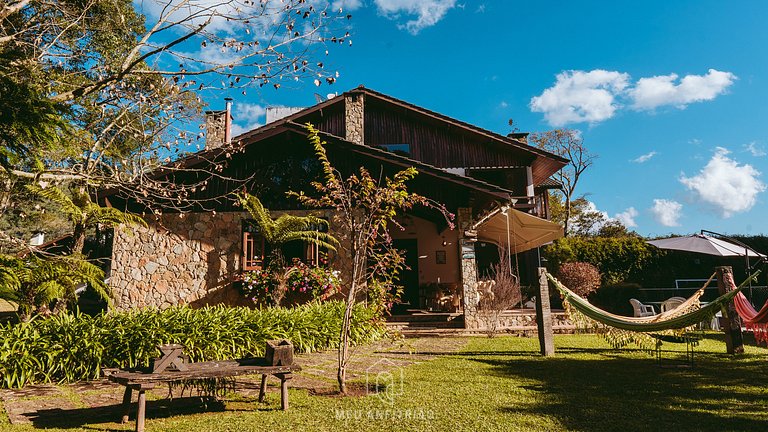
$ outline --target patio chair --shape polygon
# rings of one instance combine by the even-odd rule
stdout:
[[[686,301],[686,299],[682,297],[672,297],[662,302],[660,306],[660,310],[662,313],[671,310],[675,308]]]
[[[629,300],[633,308],[634,312],[634,317],[644,317],[656,315],[655,308],[651,305],[645,305],[638,300],[633,298]]]

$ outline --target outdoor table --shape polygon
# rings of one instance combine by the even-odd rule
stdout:
[[[266,391],[266,381],[268,375],[273,375],[281,379],[281,410],[288,410],[288,400],[287,383],[292,377],[292,373],[302,369],[297,365],[277,366],[267,365],[267,361],[263,358],[254,358],[250,359],[232,360],[189,363],[185,364],[184,370],[173,370],[154,373],[137,370],[104,370],[109,380],[125,386],[123,401],[124,414],[122,418],[123,423],[128,422],[128,415],[131,409],[133,390],[138,390],[136,425],[136,432],[144,432],[146,405],[146,398],[145,391],[154,388],[156,384],[208,378],[217,378],[261,374],[262,376],[258,402],[263,402]]]

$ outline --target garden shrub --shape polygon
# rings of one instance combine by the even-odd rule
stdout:
[[[325,300],[340,291],[341,283],[339,276],[339,271],[320,266],[310,266],[295,258],[292,265],[286,268],[270,266],[265,269],[245,272],[242,276],[241,290],[244,296],[259,306],[271,306],[278,305],[289,306],[303,304],[313,300]]]
[[[594,265],[583,262],[571,262],[561,264],[558,270],[557,277],[564,285],[582,297],[586,297],[600,287],[601,279],[600,273]]]
[[[68,382],[99,378],[103,368],[123,368],[146,367],[152,358],[159,356],[157,345],[175,343],[184,345],[192,361],[220,360],[263,355],[265,340],[286,338],[293,342],[296,352],[303,353],[337,347],[344,309],[344,303],[333,301],[322,303],[315,302],[292,308],[273,308],[253,309],[242,307],[214,306],[196,309],[181,306],[163,310],[149,309],[113,313],[104,313],[93,317],[82,314],[76,316],[66,314],[19,324],[0,326],[0,385],[7,388],[42,382]],[[383,337],[384,330],[375,312],[360,305],[354,310],[351,340],[354,344],[365,343]]]
[[[625,237],[568,237],[560,239],[545,248],[544,256],[547,260],[550,271],[555,272],[563,263],[572,262],[585,262],[596,266],[600,272],[603,285],[610,285],[626,281],[634,281],[641,276],[647,265],[659,255],[664,255],[666,252],[649,245],[640,237],[629,236]]]

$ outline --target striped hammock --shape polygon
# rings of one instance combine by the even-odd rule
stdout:
[[[748,281],[757,277],[759,271],[748,277],[740,286],[702,307],[696,307],[691,300],[695,297],[696,303],[701,294],[695,295],[690,299],[670,312],[651,317],[637,318],[619,316],[598,308],[563,285],[551,275],[547,273],[548,278],[562,294],[564,300],[569,306],[588,318],[604,325],[626,331],[641,333],[654,333],[669,330],[682,330],[693,326],[703,321],[710,319],[725,305],[731,301],[738,294]],[[698,291],[702,293],[706,285]],[[680,315],[681,309],[686,311]]]
[[[757,342],[763,342],[768,344],[768,300],[758,312],[743,293],[739,292],[734,299],[735,309],[742,319],[744,324],[747,329],[752,331]],[[732,287],[735,284],[730,274],[725,279],[725,283]]]

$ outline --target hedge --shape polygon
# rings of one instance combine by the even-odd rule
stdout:
[[[309,303],[295,308],[250,309],[243,307],[212,306],[199,309],[176,307],[163,310],[148,309],[125,312],[104,313],[93,317],[83,314],[75,316],[67,314],[14,325],[8,324],[0,327],[0,386],[8,388],[43,382],[69,382],[99,378],[103,368],[130,368],[147,366],[150,360],[160,354],[156,347],[160,344],[176,343],[184,345],[192,361],[219,360],[263,355],[265,340],[284,338],[291,340],[297,352],[304,353],[337,347],[344,307],[342,302]],[[360,306],[353,311],[352,344],[361,344],[380,338],[384,333],[384,328],[370,309]]]

